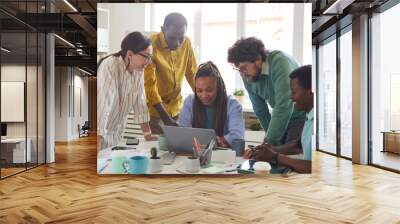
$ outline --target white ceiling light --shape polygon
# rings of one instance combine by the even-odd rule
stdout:
[[[344,9],[354,2],[356,0],[337,0],[327,8],[322,14],[326,15],[327,14],[342,14]]]
[[[56,34],[54,34],[56,37],[68,45],[74,48],[75,48],[75,45],[74,45],[65,39],[60,36]]]
[[[67,1],[69,0],[64,0],[64,1],[73,11],[78,12],[78,10],[69,2]]]
[[[12,51],[6,48],[2,47],[1,46],[1,51],[3,51],[7,53],[10,53]]]
[[[79,70],[84,73],[89,75],[89,76],[93,75],[87,71],[84,70],[78,67],[78,71]]]

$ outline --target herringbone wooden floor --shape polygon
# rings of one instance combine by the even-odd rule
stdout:
[[[0,181],[0,223],[172,223],[354,223],[400,223],[400,175],[368,166],[352,165],[350,161],[340,159],[318,152],[314,153],[313,175],[295,175],[288,177],[275,176],[253,177],[166,177],[98,176],[96,172],[96,144],[94,136],[79,141],[56,145],[56,163],[40,167],[7,179]]]

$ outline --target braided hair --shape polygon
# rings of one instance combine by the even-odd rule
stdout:
[[[202,77],[214,77],[217,83],[217,95],[213,104],[214,106],[214,129],[218,137],[224,137],[224,128],[227,116],[227,95],[225,85],[221,75],[216,65],[213,62],[209,61],[200,65],[195,75],[195,79]],[[200,100],[195,90],[195,96],[193,106],[193,120],[192,126],[196,128],[206,128],[205,106]]]

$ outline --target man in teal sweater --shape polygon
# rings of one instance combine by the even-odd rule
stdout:
[[[293,108],[293,102],[291,98],[290,80],[289,76],[292,71],[299,66],[293,58],[280,51],[267,51],[262,41],[253,37],[244,39],[238,40],[228,51],[228,62],[232,64],[235,69],[239,71],[252,103],[253,109],[265,132],[264,142],[277,146],[289,142],[296,141],[300,139],[305,120],[305,112],[297,110]]]

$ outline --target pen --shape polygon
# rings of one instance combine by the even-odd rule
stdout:
[[[197,147],[198,154],[199,152],[200,154],[201,148],[201,146],[199,141],[196,137],[195,139]]]
[[[195,155],[199,155],[199,152],[196,140],[195,136],[193,139],[193,148],[195,158],[197,156]]]

